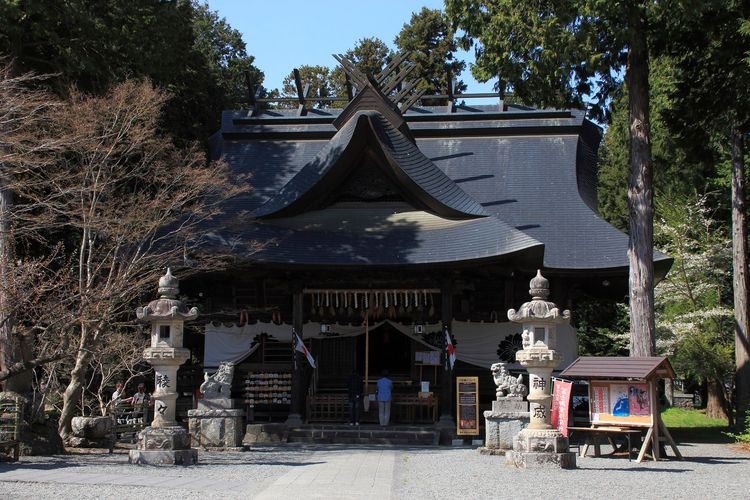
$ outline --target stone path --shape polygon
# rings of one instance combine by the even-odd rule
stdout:
[[[62,499],[81,494],[88,498],[100,498],[111,494],[121,498],[140,497],[146,488],[162,498],[177,497],[250,497],[264,500],[273,499],[387,499],[391,496],[396,450],[385,448],[351,450],[345,453],[338,449],[311,451],[293,463],[289,460],[277,460],[274,467],[285,466],[286,471],[267,474],[249,468],[246,474],[238,474],[229,478],[222,474],[210,473],[220,468],[254,467],[241,460],[248,454],[234,453],[235,461],[223,460],[221,464],[200,464],[190,467],[163,467],[135,466],[127,464],[127,455],[104,455],[78,456],[68,464],[64,459],[57,462],[44,464],[0,463],[0,498],[52,498],[57,491]],[[106,465],[99,467],[85,465],[87,461],[94,464],[104,461]],[[25,457],[32,462],[34,457]],[[131,495],[121,493],[130,491]]]
[[[317,498],[340,499],[356,498],[361,499],[385,499],[390,497],[395,461],[395,450],[359,450],[346,454],[326,452],[318,452],[313,455],[313,459],[316,463],[304,468],[299,468],[288,472],[278,479],[255,498],[265,500],[283,498]]]

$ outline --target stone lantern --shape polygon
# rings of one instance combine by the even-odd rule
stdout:
[[[197,318],[197,308],[188,309],[177,297],[179,290],[179,282],[172,274],[168,268],[166,274],[160,278],[158,292],[161,297],[136,310],[137,319],[151,324],[151,345],[144,350],[144,359],[153,366],[155,374],[155,389],[152,395],[154,416],[151,426],[144,429],[139,435],[137,449],[130,451],[129,462],[139,464],[192,464],[197,462],[197,450],[190,448],[190,434],[175,421],[177,393],[176,388],[177,370],[190,356],[190,351],[183,347],[183,322]]]
[[[567,309],[561,312],[553,302],[548,302],[549,292],[549,281],[538,271],[536,276],[530,282],[531,301],[525,303],[516,311],[512,309],[508,311],[508,318],[512,321],[523,325],[523,348],[516,353],[516,360],[529,372],[529,403],[530,419],[528,427],[520,431],[514,440],[513,450],[506,454],[507,463],[519,467],[546,467],[576,468],[575,454],[568,451],[568,439],[557,429],[551,425],[551,399],[550,388],[552,370],[560,364],[562,358],[555,350],[557,325],[570,323],[570,313]]]

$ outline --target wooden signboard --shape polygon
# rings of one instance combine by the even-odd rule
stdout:
[[[590,418],[591,424],[606,425],[617,425],[650,427],[654,424],[652,408],[653,396],[651,386],[647,381],[606,381],[592,380],[589,386]]]
[[[479,415],[478,392],[478,377],[456,377],[457,389],[457,435],[479,435]]]

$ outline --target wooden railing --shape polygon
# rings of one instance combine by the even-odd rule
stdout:
[[[395,393],[391,408],[391,422],[404,424],[409,423],[433,423],[437,420],[438,402],[435,396],[421,397],[415,394],[401,394]],[[307,404],[307,422],[347,422],[349,418],[348,398],[346,394],[316,394],[308,397]],[[378,419],[378,406],[377,401],[371,401],[369,411],[365,413],[364,408],[360,408],[361,422],[375,423]]]
[[[134,405],[126,403],[120,403],[110,408],[110,414],[115,421],[114,430],[117,441],[128,442],[136,442],[138,434],[142,429],[150,425],[152,416],[152,409],[146,404]]]

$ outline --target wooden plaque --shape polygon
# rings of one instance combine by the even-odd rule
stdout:
[[[457,435],[479,435],[479,429],[478,377],[456,377],[457,391],[457,395],[456,399],[457,405]]]

